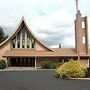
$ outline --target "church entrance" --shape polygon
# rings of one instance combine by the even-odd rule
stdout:
[[[14,67],[12,66],[21,67],[35,67],[35,58],[21,58],[17,57],[19,58],[15,57],[17,58],[10,58],[10,66],[11,66]]]

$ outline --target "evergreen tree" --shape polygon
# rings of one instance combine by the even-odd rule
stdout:
[[[0,43],[5,40],[8,36],[6,35],[5,34],[1,26],[0,28]]]

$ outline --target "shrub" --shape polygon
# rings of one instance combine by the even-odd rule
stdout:
[[[41,62],[41,67],[45,69],[56,69],[59,65],[60,67],[61,63],[57,63],[50,60],[45,60]]]
[[[57,65],[56,63],[52,62],[51,63],[50,68],[52,69],[56,69]]]
[[[85,77],[86,76],[86,72],[87,70],[82,66],[84,65],[80,65],[82,64],[78,61],[71,61],[67,62],[62,65],[58,68],[56,69],[56,73],[58,77],[63,78],[78,78]]]
[[[0,69],[5,69],[6,68],[6,64],[4,60],[1,60],[0,63]]]
[[[49,69],[51,66],[51,61],[47,60],[48,61],[42,61],[41,63],[41,67],[47,69]]]
[[[61,63],[56,63],[57,67],[55,68],[59,67],[65,63],[63,62],[59,62]]]
[[[87,77],[90,77],[90,67],[88,68],[87,69]]]

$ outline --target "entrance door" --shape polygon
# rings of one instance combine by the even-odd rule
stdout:
[[[30,65],[31,67],[35,66],[35,58],[31,58],[30,61]]]
[[[35,67],[35,58],[10,58],[10,66],[14,66],[25,67]]]
[[[19,66],[20,64],[20,58],[11,58],[10,61],[10,66]]]

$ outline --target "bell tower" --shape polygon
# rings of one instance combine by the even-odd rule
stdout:
[[[77,14],[76,13],[75,27],[75,42],[76,46],[75,44],[76,53],[78,54],[78,58],[79,60],[79,56],[82,54],[86,54],[84,55],[88,54],[88,49],[89,51],[88,46],[88,25],[87,16],[83,17],[82,16],[80,12],[80,10],[78,10],[78,1],[76,0]]]

